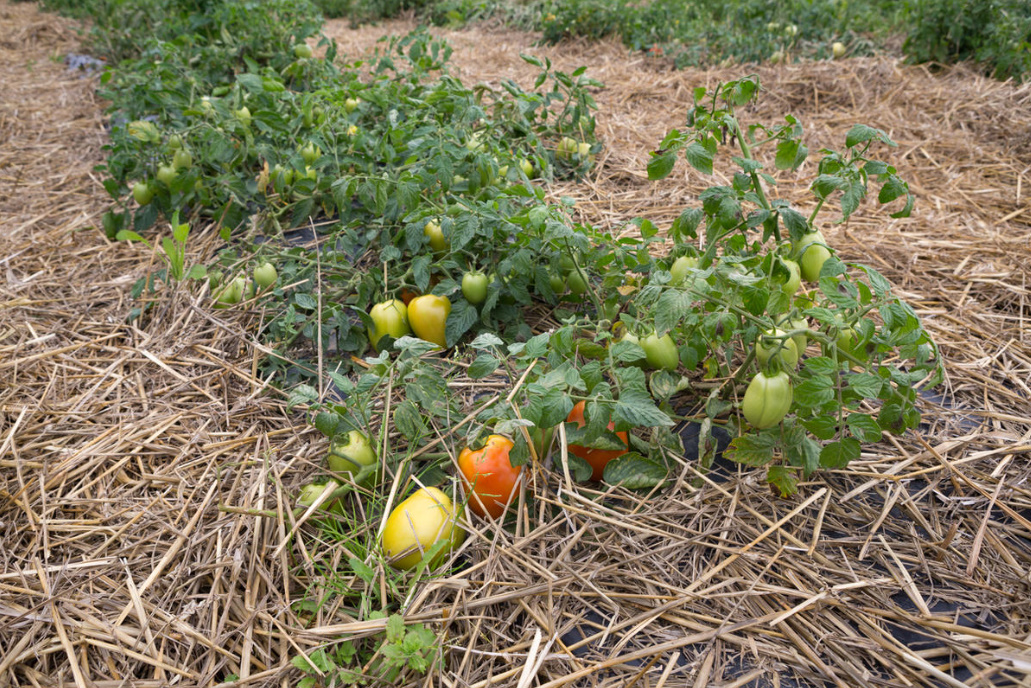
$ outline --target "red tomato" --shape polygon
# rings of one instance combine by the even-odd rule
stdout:
[[[602,479],[604,469],[608,462],[617,457],[627,453],[628,449],[618,450],[595,449],[577,445],[568,445],[569,452],[587,461],[593,469],[591,479],[598,482]],[[581,429],[586,423],[584,417],[585,401],[580,401],[575,405],[567,418],[567,422],[574,422]],[[628,446],[628,437],[626,432],[617,432],[617,436]],[[607,430],[614,431],[614,422],[610,422]]]
[[[458,461],[459,468],[462,474],[464,488],[469,498],[468,504],[471,510],[479,516],[487,515],[496,519],[502,515],[513,498],[517,487],[521,467],[513,467],[509,457],[510,451],[514,445],[512,441],[502,435],[490,435],[482,449],[474,450],[467,447],[461,451]]]

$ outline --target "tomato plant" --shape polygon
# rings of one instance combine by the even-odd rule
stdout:
[[[449,544],[427,563],[430,569],[440,564],[464,541],[465,531],[457,524],[453,503],[447,495],[436,487],[426,487],[418,490],[398,505],[387,518],[381,540],[383,553],[392,567],[402,570],[409,570],[416,567],[423,559],[427,550],[438,542],[444,541]]]
[[[469,447],[463,448],[458,459],[458,467],[461,474],[470,510],[482,517],[487,515],[495,519],[503,514],[514,497],[518,485],[521,468],[512,466],[510,459],[510,452],[514,444],[510,439],[501,435],[490,435],[482,448],[475,450]]]
[[[742,411],[747,421],[758,430],[768,428],[782,421],[790,409],[793,399],[793,389],[787,372],[780,371],[772,376],[760,371],[748,385],[742,403]]]
[[[446,323],[452,307],[448,297],[429,294],[413,298],[408,307],[408,317],[411,328],[416,336],[426,341],[434,343],[443,348],[447,348],[446,335]]]
[[[622,449],[599,449],[572,444],[568,445],[568,451],[578,457],[585,460],[592,468],[591,480],[600,481],[603,476],[605,467],[611,460],[623,455],[629,450],[628,434],[624,432],[617,432],[616,434],[626,447]],[[565,422],[573,423],[579,428],[583,428],[586,423],[584,414],[586,401],[579,401],[574,405]],[[606,428],[610,431],[614,431],[615,426],[614,422],[610,422]]]

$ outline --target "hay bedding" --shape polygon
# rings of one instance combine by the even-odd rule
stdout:
[[[686,459],[674,480],[653,496],[613,491],[603,499],[555,474],[535,476],[543,503],[565,505],[558,513],[523,511],[516,534],[486,528],[469,539],[462,571],[414,590],[407,615],[430,623],[445,639],[444,670],[411,685],[745,686],[1031,686],[1031,535],[1028,265],[1031,87],[991,82],[962,67],[937,74],[883,58],[758,69],[768,92],[755,114],[769,121],[793,111],[808,128],[810,150],[838,144],[854,120],[884,128],[901,146],[889,156],[920,197],[914,219],[896,221],[868,207],[846,226],[824,228],[845,258],[878,266],[917,307],[948,358],[949,382],[921,432],[877,444],[847,470],[820,474],[792,500],[775,500],[757,474],[730,466],[702,478]],[[183,291],[161,301],[139,326],[128,325],[129,287],[157,260],[138,247],[108,244],[92,229],[107,203],[92,166],[102,161],[103,125],[91,82],[66,72],[58,59],[79,45],[74,26],[27,5],[0,0],[0,305],[0,685],[209,685],[235,673],[241,686],[292,685],[289,657],[346,633],[374,633],[378,622],[355,622],[333,605],[304,620],[291,607],[321,581],[314,562],[339,561],[340,546],[306,537],[279,548],[294,525],[288,511],[292,490],[317,470],[324,445],[255,374],[261,313],[212,313],[204,298]],[[606,143],[596,176],[583,186],[561,185],[553,193],[575,196],[584,219],[620,230],[633,215],[668,223],[705,181],[682,171],[658,185],[642,178],[646,151],[682,119],[693,86],[736,76],[739,70],[677,72],[608,43],[532,48],[527,35],[486,28],[448,33],[463,80],[532,79],[518,51],[547,54],[564,70],[584,64],[609,87],[598,93],[600,133]],[[351,54],[406,22],[351,32],[338,22],[328,28]],[[202,261],[216,248],[213,236],[190,246]],[[804,203],[804,193],[784,180],[782,192]]]

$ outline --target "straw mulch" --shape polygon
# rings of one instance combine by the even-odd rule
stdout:
[[[1031,87],[992,82],[962,67],[937,74],[884,59],[757,68],[767,90],[753,116],[772,123],[791,111],[807,126],[810,150],[839,145],[855,120],[883,128],[901,145],[885,154],[919,196],[914,218],[899,221],[867,204],[849,225],[823,227],[844,258],[874,265],[916,306],[946,356],[949,380],[920,431],[872,446],[848,470],[818,475],[790,500],[774,499],[758,473],[700,476],[692,462],[682,460],[673,479],[652,495],[611,491],[604,499],[552,472],[534,476],[538,507],[523,511],[515,534],[480,524],[460,555],[465,568],[411,591],[406,615],[429,624],[444,641],[441,666],[411,685],[510,686],[976,686],[1031,685],[1031,407],[1028,285],[1031,229]],[[308,525],[292,540],[291,494],[318,470],[326,443],[258,377],[260,312],[213,312],[202,293],[162,293],[142,322],[128,323],[131,284],[160,264],[144,247],[110,244],[93,228],[108,204],[93,166],[103,161],[104,128],[92,81],[66,72],[59,58],[79,44],[74,26],[23,4],[0,0],[0,305],[0,685],[154,686],[177,685],[291,685],[299,678],[289,658],[346,635],[374,633],[382,623],[355,621],[331,604],[313,618],[300,618],[293,603],[314,596],[325,576],[316,565],[347,556]],[[457,70],[466,82],[533,78],[519,51],[547,54],[563,70],[584,64],[609,87],[599,93],[599,133],[606,143],[596,174],[582,186],[562,185],[554,193],[575,196],[583,218],[619,231],[631,216],[668,223],[706,182],[683,167],[659,185],[644,179],[645,152],[682,119],[694,87],[739,75],[743,70],[677,72],[609,43],[533,48],[526,34],[483,28],[451,33]],[[350,55],[369,47],[376,36],[407,26],[398,22],[353,32],[340,22],[328,27]],[[209,257],[218,239],[200,237],[190,246],[195,261]],[[784,177],[781,192],[803,204],[806,194]]]

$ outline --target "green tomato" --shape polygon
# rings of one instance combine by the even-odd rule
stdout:
[[[222,289],[215,295],[215,308],[226,308],[242,301],[248,289],[248,280],[241,276],[233,279],[224,285]]]
[[[168,146],[169,150],[176,151],[182,148],[182,137],[178,134],[172,134],[169,138],[168,142]]]
[[[347,113],[351,113],[355,111],[358,107],[360,103],[360,99],[354,98],[345,98],[344,108]]]
[[[577,141],[569,137],[563,137],[556,147],[556,157],[561,160],[571,160],[579,151],[579,145]]]
[[[307,59],[313,57],[313,50],[311,46],[306,43],[299,43],[294,45],[293,50],[295,57],[302,59]]]
[[[154,195],[154,191],[147,182],[136,182],[132,189],[132,193],[135,200],[139,205],[144,206],[148,205],[152,200]]]
[[[412,299],[408,306],[408,317],[412,330],[417,337],[446,349],[446,322],[451,310],[450,300],[446,296],[428,295],[422,295]]]
[[[252,118],[251,112],[247,106],[243,106],[239,109],[234,111],[234,115],[245,128],[250,126]]]
[[[174,182],[177,176],[176,169],[170,165],[159,165],[156,175],[157,180],[170,187]]]
[[[435,220],[431,220],[424,226],[424,236],[428,237],[430,246],[432,250],[438,253],[444,252],[448,247],[448,242],[439,223]]]
[[[524,175],[528,178],[533,178],[535,171],[533,164],[527,159],[522,158],[519,163],[520,168]]]
[[[173,167],[177,170],[189,169],[192,165],[192,156],[188,150],[181,148],[174,153],[173,160]]]
[[[839,361],[844,365],[851,367],[852,363],[846,356],[852,356],[861,360],[866,359],[865,350],[859,347],[858,335],[854,329],[846,324],[840,317],[836,315],[834,328],[837,332],[833,346],[823,343],[821,345],[824,355]]]
[[[297,504],[302,507],[307,508],[313,505],[320,496],[326,491],[327,487],[331,487],[334,491],[341,487],[340,483],[332,479],[327,479],[322,481],[318,481],[307,484],[302,487],[297,497]],[[330,499],[322,503],[321,508],[328,509],[335,500]]]
[[[371,471],[365,467],[374,466],[377,462],[377,455],[368,438],[357,430],[351,430],[346,435],[334,437],[330,444],[327,460],[329,469],[336,474],[347,475],[353,479],[364,473],[363,477],[371,475]]]
[[[800,356],[794,338],[786,338],[786,333],[780,329],[775,329],[772,333],[768,332],[760,334],[755,344],[756,357],[762,367],[767,366],[772,358],[784,369],[793,370],[797,365]]]
[[[777,321],[777,327],[786,331],[807,330],[809,324],[807,319],[801,317],[797,318],[791,318],[786,314]],[[805,353],[808,343],[808,339],[806,334],[803,332],[792,336],[792,340],[795,344],[796,350],[800,356]]]
[[[782,292],[792,297],[799,289],[801,285],[801,277],[800,266],[796,261],[788,259],[781,259],[782,265],[789,271],[789,277],[781,286]]]
[[[674,261],[670,268],[670,272],[672,276],[671,284],[678,287],[684,283],[690,270],[698,268],[699,260],[696,256],[681,256]]]
[[[839,42],[834,42],[832,45],[832,54],[834,59],[839,59],[845,56],[846,51],[846,47],[843,43]]]
[[[201,111],[203,115],[208,116],[212,115],[214,113],[215,109],[213,104],[208,96],[205,96],[201,98],[199,105]]]
[[[313,164],[320,156],[320,150],[312,142],[308,142],[300,151],[303,159],[307,165]]]
[[[826,245],[826,240],[820,231],[816,231],[804,235],[795,245],[795,256],[799,262],[801,277],[810,282],[817,282],[823,265],[832,255]]]
[[[582,275],[577,269],[568,273],[566,279],[566,283],[571,294],[578,296],[584,294],[587,290],[587,283]]]
[[[670,335],[666,334],[660,337],[653,333],[640,340],[640,346],[644,351],[647,365],[653,369],[664,370],[671,372],[675,371],[679,365],[679,354],[675,343]]]
[[[369,314],[375,326],[368,330],[369,341],[377,349],[383,336],[388,335],[392,338],[396,339],[412,333],[408,318],[408,309],[404,302],[398,299],[394,299],[374,305]]]
[[[253,276],[255,284],[262,290],[268,289],[276,283],[278,276],[276,269],[271,263],[265,262],[254,269]]]
[[[758,373],[748,385],[742,403],[742,410],[746,420],[757,429],[769,428],[781,422],[790,409],[793,401],[793,389],[787,372],[781,371],[772,376],[762,372]]]
[[[562,295],[566,290],[566,282],[561,275],[552,274],[549,278],[549,282],[552,290],[556,295]]]
[[[468,302],[474,305],[480,305],[486,300],[488,288],[488,277],[484,273],[477,271],[471,271],[464,274],[461,282],[462,293]]]

